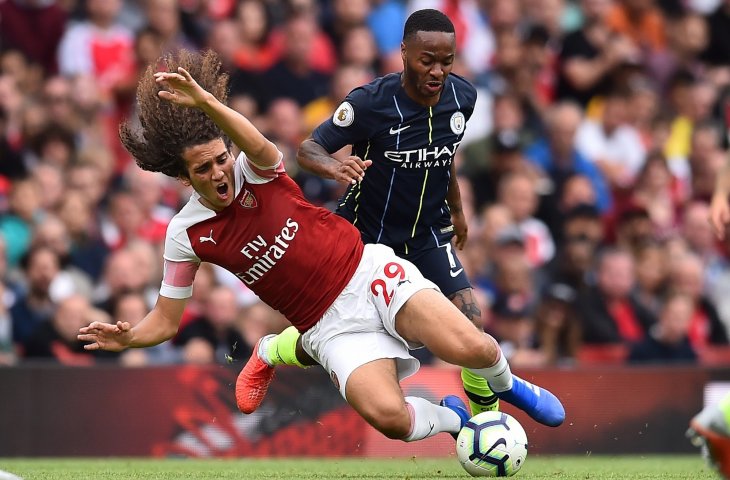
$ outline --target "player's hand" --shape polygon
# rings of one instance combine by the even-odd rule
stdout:
[[[115,324],[111,324],[95,321],[88,326],[80,328],[77,338],[82,341],[91,343],[84,345],[84,349],[89,350],[104,350],[117,352],[128,348],[132,339],[133,334],[131,330],[131,326],[129,322],[118,322]]]
[[[363,160],[356,156],[350,156],[348,157],[337,165],[334,175],[334,179],[339,182],[355,184],[363,180],[367,168],[372,164],[372,160]]]
[[[725,193],[719,192],[713,195],[710,207],[709,220],[712,227],[718,239],[723,240],[725,237],[726,226],[730,223],[730,205],[728,201],[728,197]]]
[[[451,220],[454,227],[454,233],[456,238],[455,245],[458,250],[463,250],[467,240],[468,225],[463,212],[453,213],[452,211],[452,216]]]
[[[178,72],[158,72],[154,74],[155,81],[166,88],[158,93],[159,97],[176,104],[187,107],[195,107],[203,104],[208,97],[209,93],[198,84],[184,68],[178,66]]]

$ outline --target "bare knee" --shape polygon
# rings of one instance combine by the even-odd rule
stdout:
[[[387,437],[391,439],[401,439],[407,436],[410,431],[411,423],[410,415],[404,402],[399,403],[391,402],[374,405],[365,412],[362,412],[362,415],[368,423]]]
[[[475,335],[470,335],[461,339],[460,345],[458,349],[454,354],[454,361],[451,362],[463,367],[472,368],[485,368],[493,365],[497,361],[498,355],[498,346],[495,340],[490,336],[486,334],[479,334]]]

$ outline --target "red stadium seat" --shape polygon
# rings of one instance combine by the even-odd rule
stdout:
[[[622,344],[607,344],[605,345],[584,345],[579,348],[576,357],[579,364],[595,365],[600,364],[615,365],[624,364],[628,355],[628,349],[626,345]]]

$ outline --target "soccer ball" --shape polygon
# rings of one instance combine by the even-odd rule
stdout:
[[[487,411],[479,414],[471,418],[461,430],[457,437],[456,450],[459,461],[464,469],[474,477],[502,477],[511,476],[518,472],[526,460],[528,443],[526,433],[518,421],[507,413],[496,411]]]

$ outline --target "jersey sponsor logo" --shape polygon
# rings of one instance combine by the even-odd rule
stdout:
[[[411,127],[411,125],[406,125],[408,126],[402,127],[397,129],[393,127],[391,127],[389,132],[390,132],[391,135],[395,135]]]
[[[287,218],[284,228],[269,242],[260,235],[245,245],[240,251],[244,255],[249,259],[255,261],[251,267],[244,272],[236,273],[236,276],[246,284],[250,286],[259,280],[281,260],[288,250],[299,229],[299,224],[291,218]]]
[[[466,122],[465,117],[462,112],[458,111],[451,116],[450,121],[450,127],[453,133],[459,135],[464,132]]]
[[[354,119],[354,110],[351,104],[345,101],[346,102],[342,102],[333,115],[333,123],[338,126],[343,127],[349,126],[353,123]]]
[[[213,230],[211,229],[208,237],[201,236],[199,237],[199,241],[200,243],[211,242],[215,245],[217,245],[217,243],[213,238]]]
[[[245,208],[257,208],[257,201],[253,193],[246,189],[244,189],[244,192],[240,201],[240,205]]]
[[[393,150],[385,151],[384,156],[389,160],[400,163],[400,168],[422,168],[450,166],[454,155],[461,141],[459,140],[451,145],[427,147],[413,150],[395,151]]]

